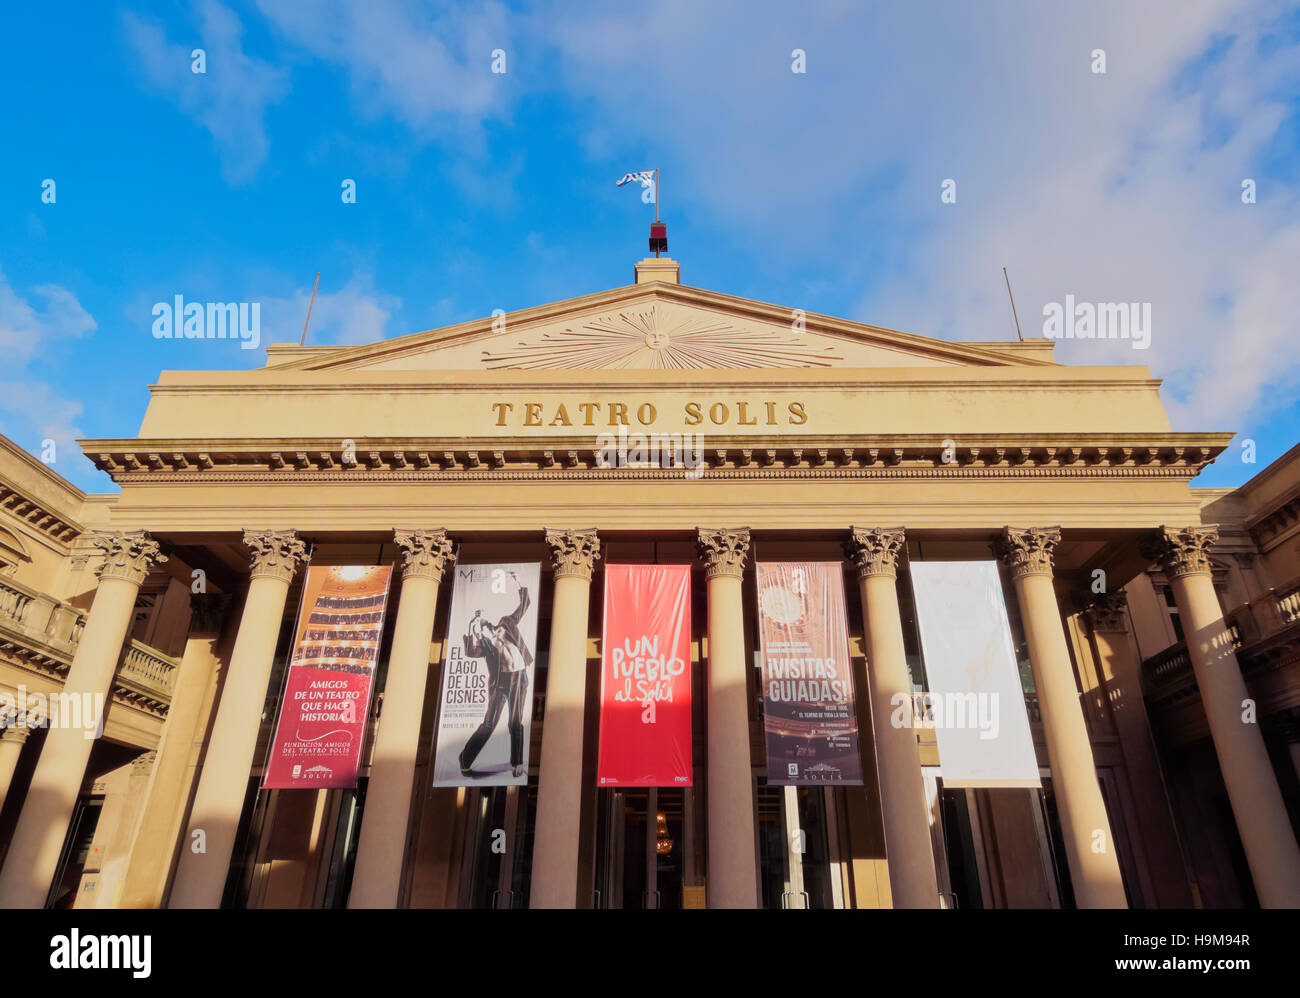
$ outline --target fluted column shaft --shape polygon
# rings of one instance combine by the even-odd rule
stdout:
[[[1209,552],[1219,535],[1214,527],[1162,528],[1158,536],[1148,543],[1145,552],[1160,562],[1170,583],[1186,637],[1186,643],[1232,810],[1262,908],[1300,908],[1300,852],[1242,673],[1213,586]]]
[[[935,908],[939,906],[938,886],[930,833],[929,812],[916,733],[912,725],[896,726],[893,722],[899,704],[910,703],[911,694],[896,587],[897,558],[904,545],[904,529],[853,529],[846,551],[857,567],[862,602],[870,702],[885,834],[891,898],[894,908]]]
[[[539,771],[538,799],[529,904],[533,908],[576,908],[582,780],[582,759],[587,663],[588,624],[591,576],[600,548],[595,529],[582,530],[546,530],[546,540],[553,552],[554,584],[545,709]]]
[[[1053,787],[1076,902],[1079,908],[1127,908],[1116,848],[1100,788],[1052,579],[1052,557],[1061,535],[1057,528],[1007,529],[1000,536],[997,547],[1004,564],[1011,568],[1039,701]]]
[[[293,531],[245,531],[244,542],[252,553],[251,581],[198,785],[168,906],[172,908],[218,908],[221,902],[247,788],[289,585],[300,563],[306,559],[306,547]]]
[[[0,808],[3,808],[22,749],[30,733],[30,729],[22,722],[0,729]]]
[[[91,540],[105,554],[105,562],[97,571],[99,584],[62,691],[63,707],[75,704],[82,715],[74,726],[67,716],[49,717],[50,725],[0,877],[0,908],[42,908],[53,879],[95,739],[102,735],[103,713],[107,711],[113,679],[131,623],[137,594],[151,567],[166,560],[157,543],[143,531],[102,533]]]
[[[756,864],[755,815],[750,752],[749,711],[742,589],[743,574],[750,541],[748,528],[698,531],[699,553],[706,566],[708,617],[707,781],[708,861],[706,899],[709,908],[758,908],[759,898]]]
[[[167,717],[150,777],[146,801],[120,893],[121,908],[160,908],[163,902],[193,779],[192,769],[195,744],[201,741],[218,664],[217,647],[225,608],[232,598],[228,594],[193,596],[190,631],[173,687]]]
[[[399,903],[405,851],[429,666],[429,655],[440,583],[444,572],[454,561],[454,546],[444,530],[395,531],[395,541],[404,553],[402,585],[385,684],[382,713],[378,724],[349,904],[349,908],[393,908]]]

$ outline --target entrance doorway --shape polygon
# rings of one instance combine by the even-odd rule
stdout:
[[[458,908],[510,909],[527,908],[531,874],[532,839],[536,809],[537,790],[535,782],[527,786],[472,788],[468,790],[462,873]]]
[[[836,817],[836,790],[829,787],[803,786],[766,786],[760,784],[757,789],[757,808],[762,896],[762,907],[772,909],[843,908],[844,898]]]
[[[89,860],[95,832],[102,812],[105,799],[103,795],[83,795],[78,798],[45,907],[59,909],[72,908],[76,900],[83,873]]]
[[[598,791],[597,850],[592,907],[610,909],[673,909],[703,907],[703,889],[696,871],[699,845],[694,788],[631,788]]]

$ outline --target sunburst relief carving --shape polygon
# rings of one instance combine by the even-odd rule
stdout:
[[[657,303],[646,308],[621,311],[543,335],[541,341],[500,351],[484,351],[483,364],[488,370],[605,369],[681,370],[715,368],[794,368],[827,367],[842,358],[830,347],[813,347],[800,343],[794,335],[784,337],[773,332],[747,329],[733,325],[723,318],[688,311],[676,317]]]

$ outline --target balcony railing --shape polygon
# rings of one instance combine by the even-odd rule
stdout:
[[[1248,644],[1270,637],[1300,622],[1300,577],[1282,587],[1273,588],[1230,612],[1226,617],[1239,628],[1243,641]]]
[[[0,640],[10,645],[20,654],[31,658],[46,667],[63,673],[69,668],[84,631],[86,612],[12,579],[0,578]],[[163,654],[143,643],[132,639],[123,648],[114,682],[114,691],[123,697],[157,707],[164,707],[169,703],[179,661]]]
[[[1233,651],[1241,651],[1243,659],[1249,659],[1257,646],[1300,624],[1300,578],[1283,587],[1272,589],[1225,615],[1225,638]],[[1143,664],[1143,684],[1148,691],[1166,688],[1181,682],[1192,682],[1193,671],[1185,640],[1146,660]],[[1243,668],[1248,665],[1248,661],[1242,661]]]

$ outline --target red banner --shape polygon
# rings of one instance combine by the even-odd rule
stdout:
[[[686,565],[612,565],[605,566],[600,715],[597,779],[600,786],[691,786],[690,566]]]
[[[391,578],[391,566],[311,566],[308,571],[280,712],[263,783],[264,788],[355,788]]]

